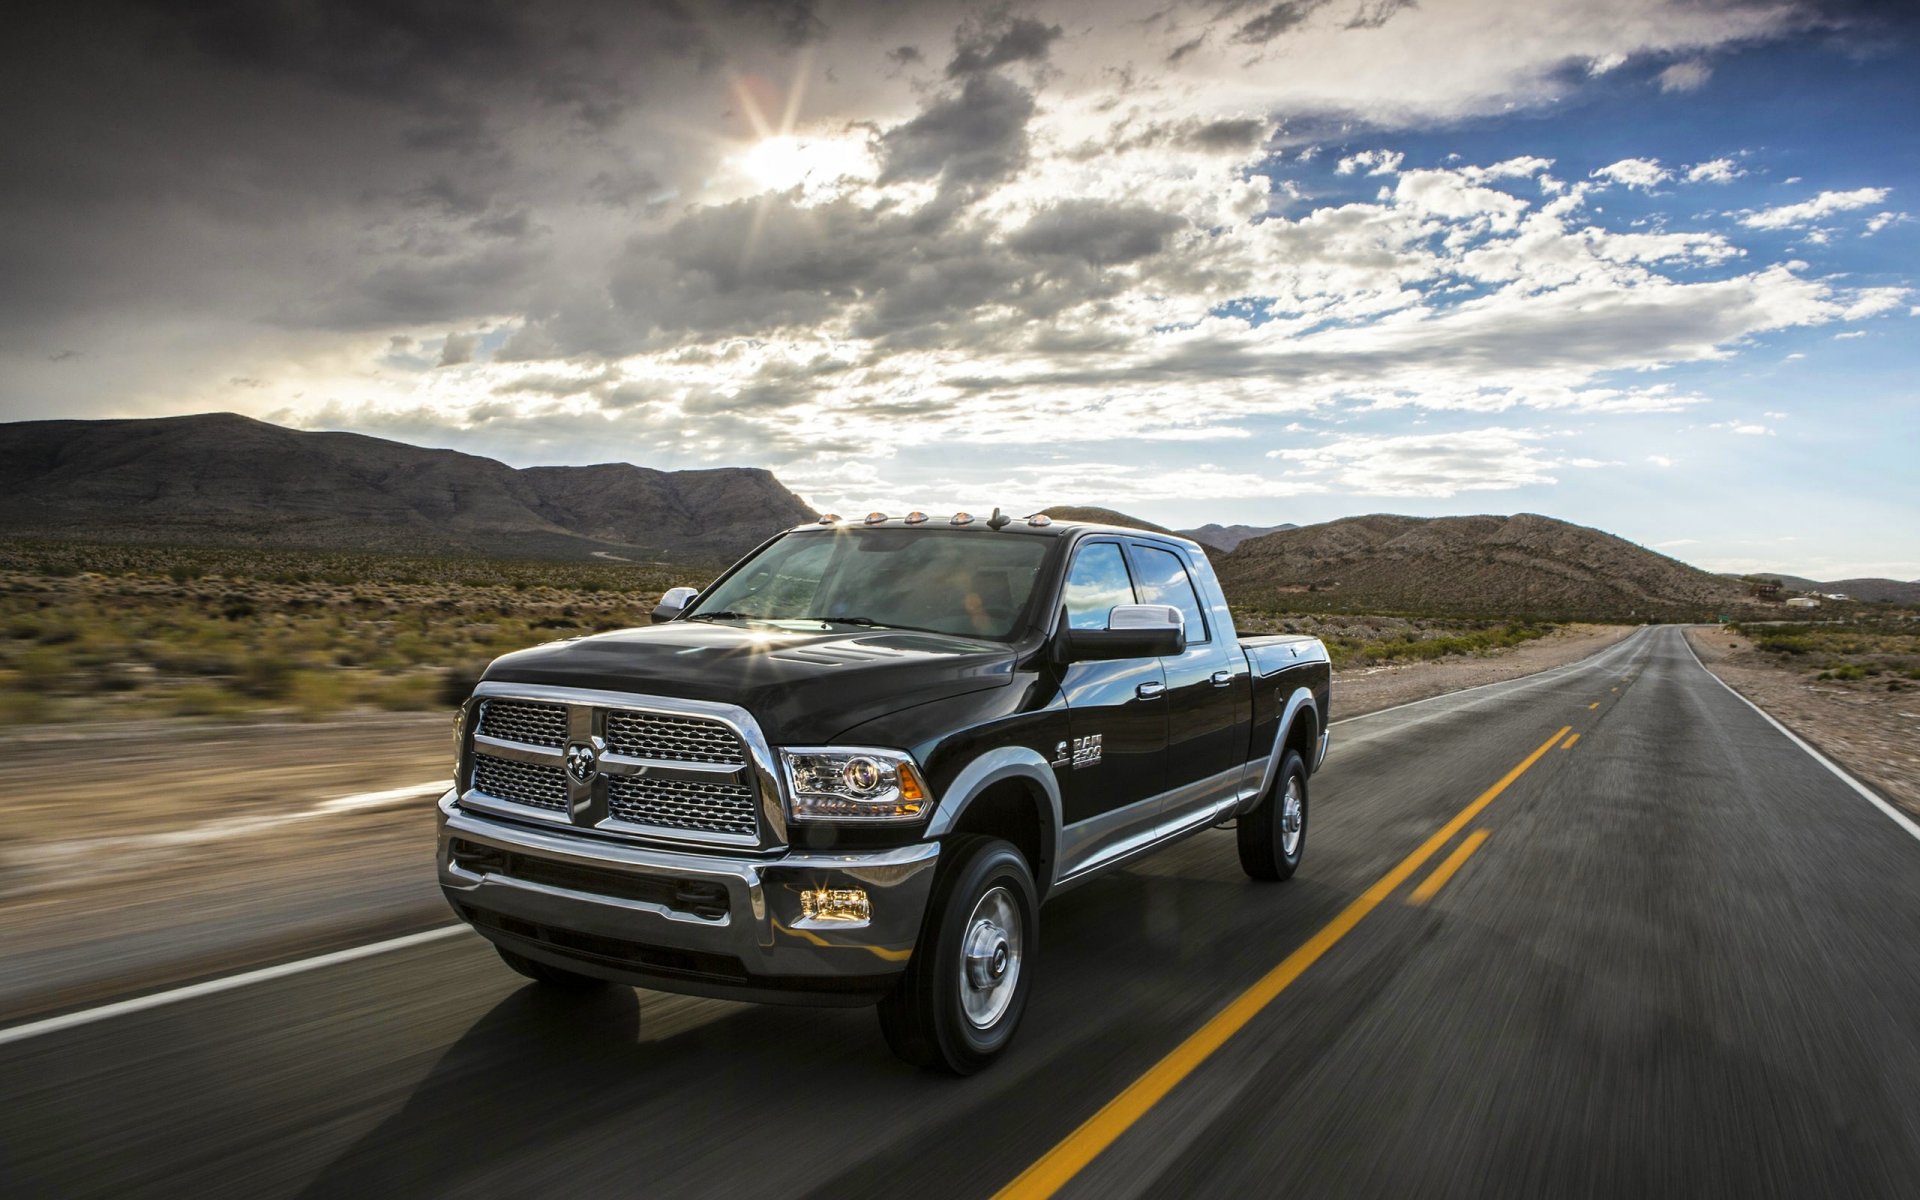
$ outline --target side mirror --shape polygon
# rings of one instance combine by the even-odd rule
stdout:
[[[1061,647],[1063,661],[1098,661],[1171,656],[1182,653],[1186,647],[1183,615],[1172,605],[1118,605],[1110,610],[1107,628],[1103,630],[1064,630]]]
[[[683,586],[672,588],[665,592],[661,599],[651,613],[651,623],[663,623],[677,618],[699,594],[699,589]]]

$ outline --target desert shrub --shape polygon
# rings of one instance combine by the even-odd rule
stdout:
[[[294,684],[294,666],[286,659],[274,654],[258,654],[244,660],[239,671],[237,690],[243,694],[257,699],[274,700],[286,697]]]
[[[302,719],[313,720],[336,714],[348,706],[353,697],[349,677],[345,672],[329,670],[298,670],[288,674],[285,696]]]
[[[442,707],[453,707],[443,701],[444,676],[432,673],[416,673],[406,676],[378,680],[367,690],[366,699],[378,707],[392,711],[422,711]]]

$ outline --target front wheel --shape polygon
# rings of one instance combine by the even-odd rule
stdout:
[[[1240,818],[1237,828],[1238,853],[1243,870],[1254,880],[1279,881],[1291,878],[1299,866],[1304,849],[1308,808],[1307,773],[1303,759],[1295,750],[1286,751],[1270,788],[1252,812]]]
[[[1026,1006],[1037,939],[1037,894],[1026,859],[1013,845],[998,839],[967,836],[949,839],[918,945],[894,990],[878,1005],[881,1027],[891,1050],[907,1062],[967,1076],[989,1064],[1010,1042]]]

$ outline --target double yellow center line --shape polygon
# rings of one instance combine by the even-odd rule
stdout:
[[[1422,867],[1435,854],[1572,729],[1562,727],[1455,816],[1279,964],[1000,1191],[996,1200],[1035,1200],[1053,1195],[1245,1025]],[[1437,890],[1453,872],[1443,867],[1421,886]],[[1463,863],[1472,850],[1464,847],[1453,856]]]

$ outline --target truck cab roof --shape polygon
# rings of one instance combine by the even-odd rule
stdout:
[[[1204,549],[1193,540],[1165,531],[1086,521],[1052,519],[1043,512],[1028,516],[1011,518],[997,529],[990,524],[991,518],[972,514],[870,514],[864,518],[842,518],[829,514],[816,521],[794,526],[788,532],[793,533],[872,528],[979,531],[983,533],[1011,534],[1055,538],[1091,533],[1146,537],[1171,542],[1204,554]],[[955,517],[966,517],[965,521],[956,521]]]

